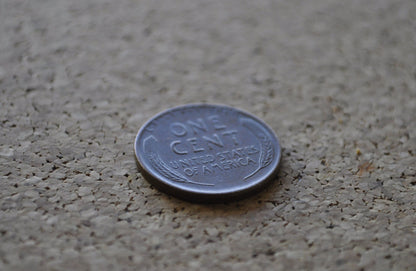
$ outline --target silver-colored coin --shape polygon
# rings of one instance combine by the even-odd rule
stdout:
[[[281,148],[278,140],[273,131],[265,123],[249,113],[228,106],[204,104],[193,104],[173,108],[163,112],[150,119],[138,132],[134,146],[139,168],[146,179],[162,191],[186,200],[204,202],[221,202],[240,198],[258,191],[274,178],[278,168],[281,156]]]

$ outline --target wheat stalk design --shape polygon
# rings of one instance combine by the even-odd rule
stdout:
[[[187,178],[180,174],[170,169],[166,163],[162,161],[160,157],[157,153],[153,151],[154,147],[150,141],[156,142],[157,140],[152,135],[144,140],[144,147],[145,153],[147,156],[152,167],[163,176],[168,179],[176,182],[196,184],[197,185],[209,186],[213,186],[213,184],[195,182],[187,179]]]
[[[244,176],[244,180],[248,179],[254,175],[262,169],[266,167],[271,163],[273,156],[274,151],[272,143],[270,139],[264,131],[264,129],[257,124],[252,121],[253,120],[243,118],[242,120],[241,118],[242,125],[248,129],[251,132],[259,139],[261,146],[261,151],[259,159],[259,165],[257,169],[245,177]]]

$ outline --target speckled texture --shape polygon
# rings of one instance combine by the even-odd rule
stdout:
[[[33,1],[0,0],[0,270],[215,270],[416,270],[416,2],[412,0],[331,1],[327,0],[257,1],[157,1],[153,0]],[[197,205],[181,201],[157,191],[142,178],[135,165],[133,142],[138,129],[151,116],[170,107],[191,102],[207,102],[227,104],[249,111],[266,121],[280,138],[283,149],[282,165],[278,178],[266,191],[239,202],[215,205]]]

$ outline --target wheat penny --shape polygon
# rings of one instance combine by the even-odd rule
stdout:
[[[139,168],[144,177],[156,187],[163,191],[172,195],[186,200],[204,202],[221,202],[240,198],[258,191],[275,178],[281,156],[281,148],[278,140],[271,128],[258,118],[248,113],[238,109],[222,105],[200,104],[192,104],[169,109],[155,116],[143,125],[137,135],[134,147]]]

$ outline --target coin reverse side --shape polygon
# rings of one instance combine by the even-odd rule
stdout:
[[[277,172],[281,156],[281,148],[278,140],[273,131],[265,123],[249,113],[228,106],[204,104],[193,104],[173,108],[165,111],[155,116],[142,126],[137,135],[134,147],[139,168],[146,179],[156,187],[163,191],[172,195],[186,200],[202,202],[221,202],[240,198],[258,191],[271,181]]]

